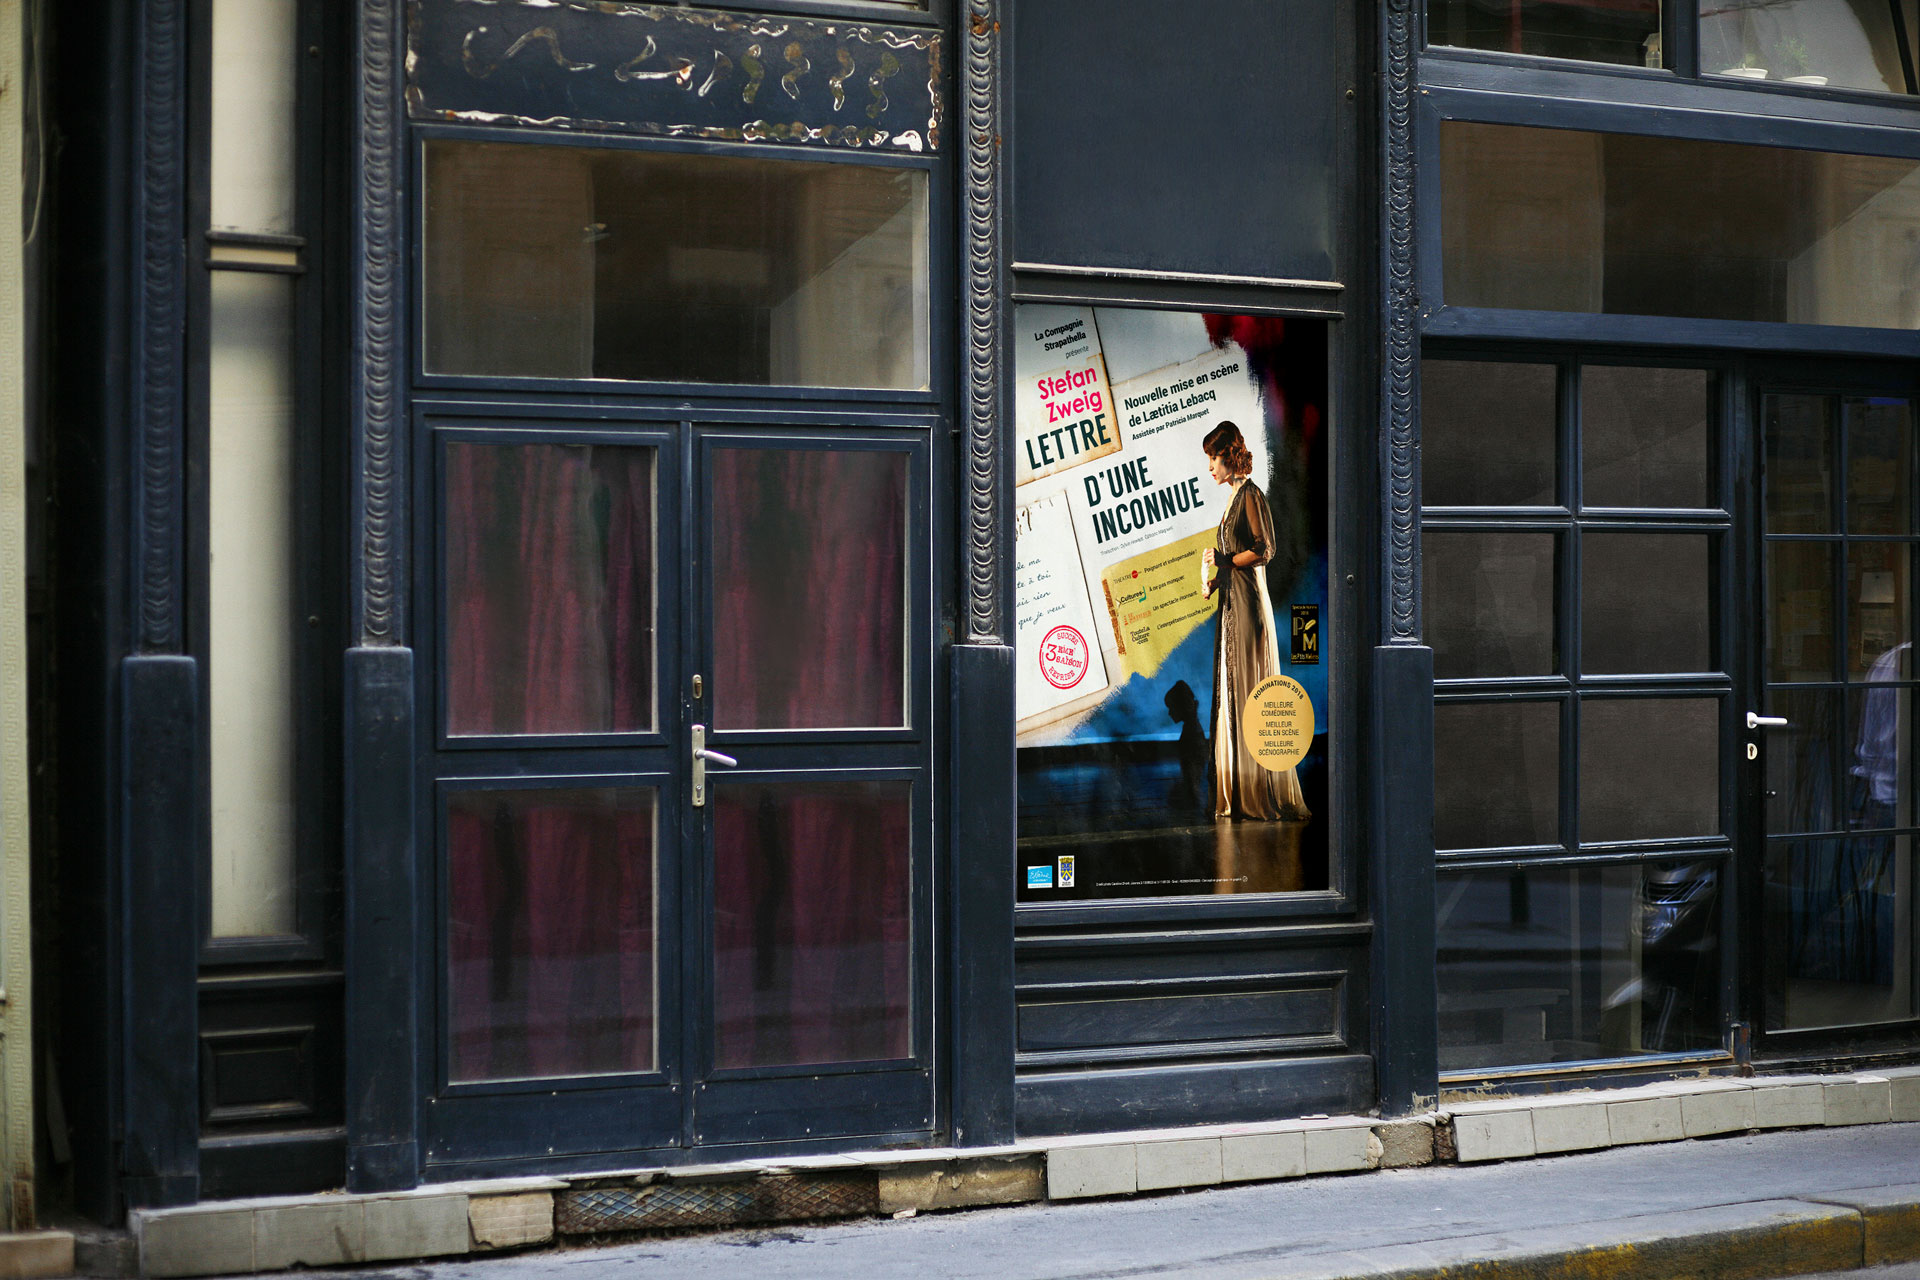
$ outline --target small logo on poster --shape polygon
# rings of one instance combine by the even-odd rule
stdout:
[[[1320,629],[1319,622],[1320,606],[1316,604],[1296,604],[1292,605],[1292,639],[1291,662],[1300,665],[1317,665],[1320,661]]]
[[[1053,887],[1053,868],[1049,866],[1033,866],[1026,869],[1026,887],[1030,889],[1048,889]]]
[[[1089,664],[1089,648],[1084,638],[1075,627],[1060,624],[1049,631],[1039,646],[1039,659],[1041,671],[1045,679],[1056,688],[1069,689],[1079,684],[1086,674]]]
[[[1075,879],[1075,857],[1070,855],[1064,855],[1057,858],[1058,878],[1058,884],[1062,889],[1074,887]]]

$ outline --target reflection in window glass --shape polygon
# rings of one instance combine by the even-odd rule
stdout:
[[[1326,325],[1301,319],[1126,308],[1020,305],[1014,321],[1015,686],[1018,800],[1017,901],[1037,905],[1104,899],[1323,890],[1329,885],[1329,673]]]
[[[1773,394],[1764,397],[1762,415],[1764,424],[1766,526],[1770,534],[1813,534],[1833,532],[1835,429],[1830,396]]]
[[[1423,536],[1423,597],[1426,607],[1426,638],[1433,649],[1436,678],[1486,678],[1552,674],[1557,668],[1554,623],[1556,534],[1435,530]]]
[[[1855,783],[1837,781],[1836,768],[1843,768],[1852,779],[1853,754],[1839,734],[1843,694],[1830,690],[1769,690],[1767,714],[1785,719],[1787,726],[1768,729],[1763,737],[1767,772],[1766,829],[1775,832],[1833,831],[1840,826],[1839,812],[1843,803],[1842,785],[1850,793]]]
[[[1828,542],[1774,542],[1766,546],[1769,675],[1776,682],[1820,681],[1837,679],[1837,642],[1832,591],[1838,547]]]
[[[1710,655],[1709,537],[1694,534],[1605,532],[1588,529],[1581,538],[1581,672],[1585,675],[1702,672],[1717,668]]]
[[[1847,531],[1856,534],[1906,534],[1911,532],[1912,442],[1912,408],[1906,400],[1846,398],[1840,405],[1845,420],[1848,458]]]
[[[603,789],[456,790],[447,798],[448,1027],[452,1080],[489,1080],[589,1075],[652,1070],[656,1064],[655,911],[655,792],[648,788]]]
[[[1573,0],[1564,3],[1545,0],[1435,0],[1428,6],[1428,40],[1431,44],[1615,64],[1661,66],[1661,7],[1657,0]]]
[[[1914,1016],[1913,838],[1909,835],[1858,833],[1832,839],[1797,838],[1769,840],[1765,871],[1766,934],[1775,943],[1763,949],[1767,988],[1767,1026],[1777,1031],[1852,1026],[1903,1020]]]
[[[1581,368],[1581,398],[1583,506],[1632,508],[1703,508],[1709,505],[1708,456],[1715,381],[1706,370],[1590,365]]]
[[[1912,608],[1911,593],[1910,544],[1903,543],[1851,540],[1846,544],[1849,672],[1853,679],[1885,680],[1887,676],[1870,674],[1888,669],[1900,661],[1911,638],[1908,627]]]
[[[1438,850],[1554,845],[1559,843],[1560,745],[1560,708],[1557,702],[1442,703],[1435,708],[1434,743],[1434,839]]]
[[[1720,1041],[1721,869],[1711,860],[1606,867],[1558,868],[1447,874],[1439,876],[1437,931],[1441,1071],[1450,1072],[1717,1048]]]
[[[1719,701],[1711,699],[1627,699],[1586,699],[1580,709],[1579,802],[1580,841],[1584,843],[1711,836],[1720,833]]]
[[[1746,79],[1902,93],[1915,92],[1910,71],[1903,66],[1892,6],[1884,0],[1700,0],[1699,59],[1702,72]],[[1910,0],[1894,0],[1905,7],[1905,23],[1912,32],[1915,12]]]
[[[528,145],[434,141],[426,145],[426,367],[430,372],[498,377],[581,378],[913,389],[928,387],[929,342],[927,177],[923,171],[855,164]]]
[[[1445,302],[1457,306],[1896,328],[1920,328],[1920,292],[1910,286],[1912,262],[1912,228],[1920,218],[1920,161],[1669,138],[1444,121],[1441,125],[1442,247]]]
[[[1557,369],[1552,364],[1426,359],[1421,366],[1422,501],[1428,506],[1548,506],[1556,504]]]

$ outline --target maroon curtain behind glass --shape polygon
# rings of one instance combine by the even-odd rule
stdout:
[[[643,731],[653,728],[653,449],[625,446],[461,444],[448,446],[446,468],[448,732],[458,735]]]
[[[648,729],[653,724],[653,451],[637,446],[450,444],[446,461],[447,726],[453,734],[557,734]],[[654,1066],[654,816],[651,790],[462,791],[451,796],[448,815],[450,1011],[454,1080],[643,1070]]]
[[[909,790],[905,784],[750,785],[715,779],[715,1032],[718,1065],[741,1066],[892,1058],[910,1053]],[[714,716],[718,729],[879,727],[904,725],[908,456],[896,451],[720,448],[712,453]]]
[[[580,790],[455,791],[448,800],[451,1080],[484,1080],[640,1071],[654,1067],[654,798],[651,790]]]
[[[721,1068],[902,1058],[911,1052],[911,917],[909,865],[910,785],[903,783],[721,783],[714,790],[716,1063]]]
[[[714,724],[718,729],[875,727],[903,725],[907,455],[897,452],[717,448],[712,453]]]

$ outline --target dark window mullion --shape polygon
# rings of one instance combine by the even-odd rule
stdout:
[[[1561,499],[1574,514],[1561,544],[1556,607],[1557,669],[1574,687],[1562,714],[1559,772],[1562,801],[1560,807],[1560,840],[1568,852],[1579,850],[1581,797],[1579,786],[1581,643],[1581,458],[1579,446],[1577,358],[1571,356],[1559,362],[1558,468]]]

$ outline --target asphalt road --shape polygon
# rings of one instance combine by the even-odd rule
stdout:
[[[1097,1202],[1069,1202],[774,1229],[754,1229],[336,1274],[428,1280],[585,1280],[602,1275],[680,1280],[877,1280],[908,1275],[946,1280],[1111,1280],[1163,1276],[1217,1280],[1264,1280],[1307,1265],[1315,1255],[1544,1227],[1561,1227],[1815,1192],[1920,1182],[1920,1124],[1901,1124],[1762,1134],[1626,1148],[1555,1158],[1481,1166],[1450,1166],[1251,1185]],[[1920,1279],[1920,1269],[1879,1272],[1880,1276]]]

